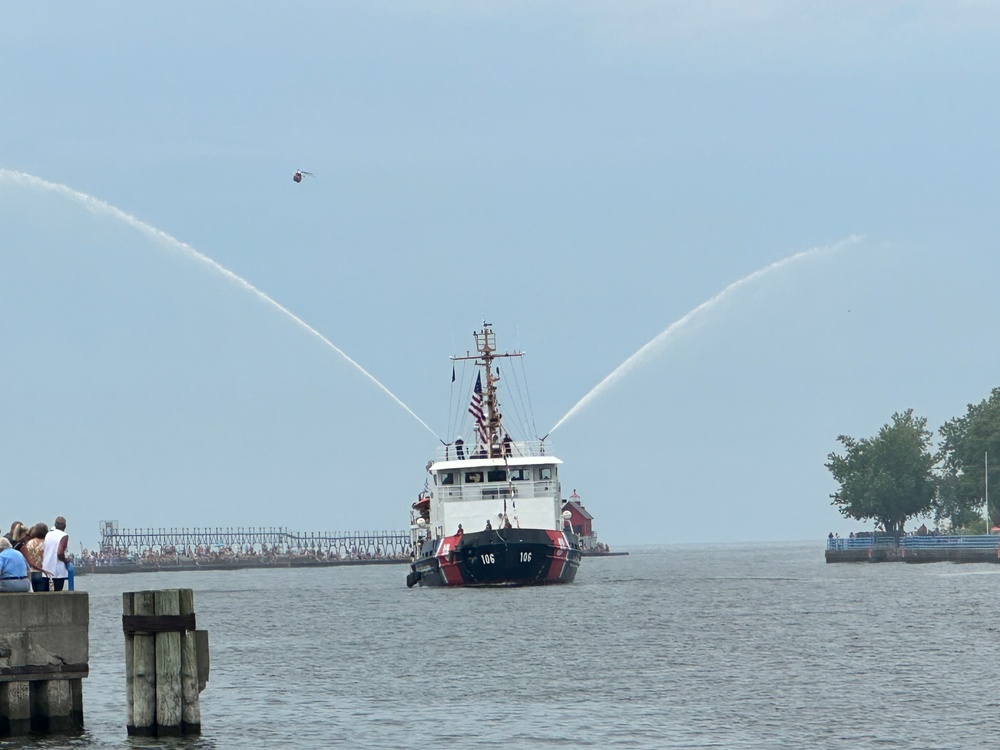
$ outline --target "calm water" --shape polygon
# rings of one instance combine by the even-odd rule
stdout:
[[[1000,565],[824,565],[822,542],[810,545],[633,548],[629,557],[585,559],[576,582],[565,587],[498,590],[405,589],[405,566],[94,576],[77,579],[91,594],[91,677],[84,681],[85,733],[80,739],[29,743],[34,747],[137,748],[407,748],[437,746],[492,748],[968,748],[993,742],[998,706],[996,594]],[[212,678],[202,695],[203,735],[196,741],[130,741],[126,738],[121,591],[193,587],[199,626],[210,631]]]

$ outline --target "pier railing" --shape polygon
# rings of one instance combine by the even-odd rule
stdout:
[[[929,549],[936,550],[949,549],[994,550],[1000,548],[1000,535],[930,535],[901,537],[898,542],[891,534],[850,538],[835,538],[827,540],[827,550],[859,550],[884,547],[908,549]]]
[[[115,521],[103,521],[101,525],[101,552],[138,555],[150,551],[164,552],[168,550],[175,555],[205,555],[213,552],[295,554],[321,553],[345,558],[362,557],[398,557],[408,555],[410,548],[410,534],[404,531],[300,532],[283,527],[232,527],[119,529]]]

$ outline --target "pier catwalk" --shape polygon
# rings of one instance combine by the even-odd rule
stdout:
[[[101,521],[101,547],[97,552],[84,550],[76,566],[76,573],[123,573],[141,570],[202,569],[234,569],[256,567],[294,567],[409,562],[411,551],[409,533],[400,531],[323,532],[300,532],[281,527],[233,527],[120,529],[116,521]]]

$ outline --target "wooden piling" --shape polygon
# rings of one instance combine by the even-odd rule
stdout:
[[[134,665],[133,653],[134,645],[134,634],[125,631],[125,662],[126,684],[127,716],[127,725],[128,733],[132,735],[135,724],[134,719],[134,700],[133,696],[134,686]],[[133,605],[135,593],[130,592],[123,592],[123,620],[135,614]]]
[[[123,626],[126,636],[126,688],[129,694],[128,734],[138,736],[168,736],[199,733],[201,724],[199,697],[199,667],[193,596],[191,589],[167,590],[127,593],[123,595]]]
[[[186,630],[181,635],[181,650],[182,666],[181,675],[182,711],[181,721],[183,734],[198,734],[201,729],[201,720],[199,694],[201,688],[199,682],[199,665],[196,630]],[[181,589],[179,593],[179,614],[184,615],[194,615],[194,604],[193,591],[189,589]]]
[[[166,632],[156,632],[155,637],[156,679],[156,712],[157,736],[181,735],[181,666],[181,634],[178,630]],[[180,616],[179,593],[177,589],[154,592],[155,614],[159,616]]]
[[[133,636],[132,685],[133,722],[128,728],[128,734],[139,736],[156,736],[156,698],[155,681],[156,677],[155,652],[155,639],[153,634],[148,632],[135,632]],[[133,593],[133,615],[138,616],[151,616],[155,614],[154,591],[146,591]]]

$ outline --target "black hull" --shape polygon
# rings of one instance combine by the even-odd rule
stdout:
[[[539,529],[498,529],[477,532],[426,542],[422,546],[407,578],[407,585],[440,586],[514,586],[568,583],[574,580],[582,556],[575,535]]]

